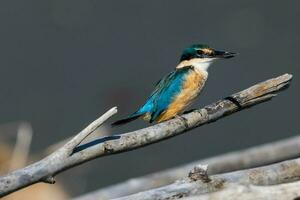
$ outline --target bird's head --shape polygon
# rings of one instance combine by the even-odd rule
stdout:
[[[212,48],[207,45],[201,44],[197,44],[189,47],[185,49],[184,50],[181,56],[179,66],[178,64],[177,68],[181,68],[186,66],[190,66],[192,65],[200,69],[207,70],[211,63],[219,59],[225,59],[234,57],[234,56],[238,54],[234,53],[225,51],[216,50]]]

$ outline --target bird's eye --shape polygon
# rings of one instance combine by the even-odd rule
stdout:
[[[201,55],[204,54],[203,50],[197,50],[197,54]]]

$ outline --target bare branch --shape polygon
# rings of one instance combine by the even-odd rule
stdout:
[[[113,115],[117,113],[117,109],[118,108],[114,107],[112,108],[100,117],[94,121],[90,124],[84,129],[79,133],[64,146],[64,148],[69,148],[70,152],[71,154],[72,152],[76,146],[77,146],[87,137],[92,133],[107,120]]]
[[[147,190],[165,185],[170,184],[181,178],[185,177],[189,170],[195,166],[204,163],[209,165],[208,173],[210,175],[243,169],[256,167],[277,162],[296,157],[300,155],[300,136],[297,136],[286,139],[246,149],[245,150],[228,153],[210,158],[197,161],[177,167],[154,173],[144,176],[130,179],[124,182],[97,190],[75,198],[77,200],[89,200],[97,198],[98,199],[110,199],[128,195]]]
[[[202,195],[184,198],[181,200],[222,200],[226,199],[235,200],[264,200],[268,199],[277,200],[284,200],[282,199],[291,200],[296,200],[300,199],[300,180],[295,182],[277,185],[267,186],[240,185],[233,184],[229,184],[225,189],[218,192],[211,193]]]
[[[241,92],[234,94],[230,98],[219,101],[199,110],[183,115],[182,118],[176,118],[147,128],[123,134],[119,136],[111,136],[102,138],[87,144],[76,147],[88,134],[80,132],[80,136],[76,137],[60,149],[44,159],[25,168],[18,170],[0,178],[0,196],[3,196],[21,188],[25,187],[34,183],[43,181],[48,182],[58,173],[67,169],[88,161],[97,157],[118,153],[141,147],[178,135],[198,126],[215,121],[223,117],[238,111],[244,108],[263,102],[272,98],[274,92],[278,92],[283,86],[287,86],[292,79],[292,75],[287,74],[271,79],[253,86]]]
[[[17,134],[16,145],[15,145],[10,164],[10,169],[13,170],[18,169],[16,168],[24,167],[26,164],[30,148],[31,140],[32,142],[32,137],[33,133],[31,125],[28,123],[27,123],[24,122],[19,125]]]
[[[77,200],[107,199],[115,198],[128,195],[147,190],[169,184],[185,177],[192,168],[202,163],[209,165],[208,172],[209,175],[256,167],[298,157],[300,156],[300,136],[296,136],[290,138],[257,146],[239,151],[232,152],[206,159],[196,161],[177,167],[139,177],[130,179],[124,182],[91,192],[82,196],[75,198]]]
[[[228,184],[235,184],[252,185],[265,186],[291,182],[300,179],[300,158],[291,160],[271,165],[251,169],[232,172],[217,175],[213,175],[209,177],[209,182],[203,181],[201,177],[198,181],[192,181],[192,182],[188,179],[182,180],[166,186],[142,192],[125,197],[117,198],[119,200],[133,200],[137,199],[142,200],[153,200],[157,199],[161,200],[166,199],[176,199],[184,197],[196,195],[218,191],[228,186]]]
[[[10,173],[4,176],[0,177],[0,197],[4,196],[10,193],[30,185],[39,182],[51,183],[51,184],[55,183],[54,175],[69,168],[67,161],[72,157],[70,154],[79,143],[90,134],[110,117],[117,112],[117,108],[115,107],[108,111],[75,136],[72,140],[56,151],[40,161],[28,166],[24,168]]]

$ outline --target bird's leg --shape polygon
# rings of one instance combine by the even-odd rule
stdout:
[[[179,115],[175,115],[174,118],[177,118],[184,123],[185,128],[188,128],[189,127],[188,122],[188,120],[186,118]]]

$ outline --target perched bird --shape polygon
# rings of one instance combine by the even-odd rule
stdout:
[[[154,121],[161,122],[172,118],[182,113],[195,99],[200,93],[207,79],[208,75],[207,71],[210,65],[216,60],[224,58],[230,58],[235,57],[236,53],[215,50],[207,45],[197,44],[198,45],[193,45],[185,49],[182,54],[179,64],[176,66],[175,70],[163,77],[157,84],[154,90],[143,106],[142,106],[135,112],[124,119],[115,122],[111,125],[119,125],[127,123],[138,118],[141,118],[151,123]]]

